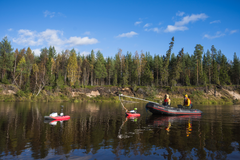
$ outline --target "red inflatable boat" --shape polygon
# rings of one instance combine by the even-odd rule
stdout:
[[[66,120],[70,119],[70,116],[66,115],[67,116],[55,116],[57,117],[49,116],[44,116],[44,119],[53,120]]]
[[[140,115],[140,113],[134,113],[126,112],[126,115],[132,117],[139,117]]]

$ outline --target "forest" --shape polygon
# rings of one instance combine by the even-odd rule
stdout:
[[[136,51],[134,53],[128,52],[124,54],[121,49],[112,57],[105,57],[99,50],[95,54],[93,49],[89,55],[84,56],[74,50],[64,50],[60,53],[57,53],[54,46],[42,48],[39,56],[35,55],[30,47],[21,49],[14,49],[7,37],[4,37],[0,43],[0,81],[4,84],[13,84],[23,91],[37,95],[44,89],[49,91],[62,89],[65,87],[70,87],[77,88],[89,86],[111,85],[116,86],[152,86],[156,87],[167,86],[198,86],[211,84],[226,85],[238,85],[240,81],[240,61],[235,52],[233,56],[233,60],[228,60],[223,53],[212,45],[210,49],[206,49],[200,44],[196,44],[194,53],[190,54],[180,48],[178,53],[171,53],[174,46],[174,37],[172,37],[165,55],[156,55],[152,56],[149,51],[145,53]]]

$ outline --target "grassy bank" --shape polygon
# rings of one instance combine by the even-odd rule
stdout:
[[[119,99],[117,95],[122,94],[136,97],[145,99],[159,103],[163,100],[165,94],[169,94],[171,99],[171,103],[174,105],[181,104],[183,103],[183,95],[188,94],[193,104],[200,104],[204,105],[219,104],[221,105],[226,104],[230,104],[239,103],[239,101],[233,98],[226,90],[222,89],[215,89],[215,94],[212,86],[208,86],[174,87],[161,87],[161,88],[141,86],[133,87],[132,88],[128,87],[104,86],[98,87],[88,87],[81,88],[77,90],[76,89],[68,88],[63,90],[59,90],[58,92],[54,91],[44,90],[37,96],[30,93],[26,93],[18,89],[15,94],[7,94],[2,88],[0,94],[0,101],[7,102],[12,102],[16,101],[20,102],[24,101],[35,102],[62,102],[64,101],[77,103],[80,102],[110,102],[119,103]],[[87,96],[87,93],[98,92],[98,96]],[[123,98],[124,100],[129,101],[139,101],[128,98]],[[232,86],[226,86],[231,89]],[[74,95],[78,92],[79,94]],[[236,90],[239,92],[239,89]]]

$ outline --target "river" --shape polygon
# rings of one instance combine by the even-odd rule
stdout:
[[[57,102],[51,103],[14,103],[2,102],[0,105],[0,159],[240,159],[239,145],[240,143],[240,105],[222,106],[217,105],[205,106],[202,105],[193,107],[203,111],[203,115],[199,116],[154,116],[145,110],[145,103],[126,104],[126,108],[130,109],[137,108],[141,116],[135,119],[127,118],[122,107],[119,103],[61,103]],[[64,106],[63,111],[65,115],[71,115],[70,120],[56,122],[44,121],[44,116],[54,112],[60,113],[62,104]]]

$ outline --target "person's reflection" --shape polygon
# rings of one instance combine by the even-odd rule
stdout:
[[[169,120],[168,125],[165,129],[167,132],[168,135],[170,130],[171,124],[171,122]]]
[[[192,129],[192,125],[190,120],[189,118],[188,123],[186,130],[186,136],[189,137],[190,133],[191,135]]]

